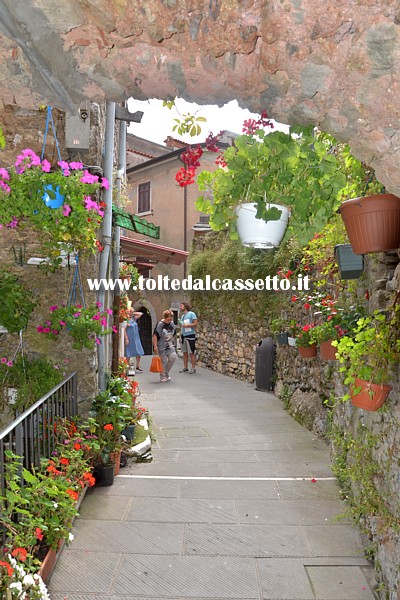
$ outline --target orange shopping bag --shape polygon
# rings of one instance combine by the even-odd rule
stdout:
[[[150,372],[158,373],[162,373],[163,372],[163,368],[162,364],[161,359],[158,355],[154,356],[153,355],[150,367]]]

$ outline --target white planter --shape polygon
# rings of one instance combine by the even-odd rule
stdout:
[[[4,326],[0,325],[0,334],[7,333],[8,331]]]
[[[292,337],[288,337],[288,345],[294,347],[296,347],[296,339]]]
[[[279,246],[287,228],[289,216],[289,210],[283,206],[275,204],[267,204],[267,208],[271,208],[275,207],[282,211],[281,216],[279,220],[266,222],[255,217],[257,211],[253,203],[244,203],[237,207],[236,212],[238,216],[237,223],[237,229],[239,237],[243,244],[248,247],[263,249],[273,248]]]

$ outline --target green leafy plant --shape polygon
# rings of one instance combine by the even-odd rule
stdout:
[[[18,156],[12,169],[0,169],[0,224],[4,227],[12,228],[19,227],[30,227],[36,232],[42,245],[42,251],[50,260],[50,264],[57,265],[61,261],[60,254],[61,249],[66,252],[79,251],[80,255],[87,253],[96,253],[99,244],[96,239],[97,231],[104,215],[104,204],[96,198],[100,187],[108,188],[108,180],[92,175],[84,169],[82,163],[59,161],[58,167],[51,171],[51,164],[46,160],[42,161],[32,150],[26,149]]]
[[[296,336],[296,345],[299,347],[309,347],[315,343],[313,336],[313,332],[315,325],[312,323],[310,323],[305,325],[301,326]]]
[[[7,270],[4,267],[0,269],[0,325],[6,328],[9,333],[16,333],[25,329],[28,323],[33,310],[37,303],[31,291],[24,285],[20,281],[18,277]]]
[[[287,237],[294,235],[304,245],[315,233],[319,232],[333,215],[344,197],[359,195],[364,192],[369,174],[359,162],[350,155],[348,146],[339,143],[332,137],[311,127],[291,127],[289,134],[278,131],[268,134],[262,129],[253,130],[236,138],[233,146],[226,149],[221,160],[224,166],[213,172],[204,171],[198,175],[198,186],[201,191],[212,192],[212,200],[203,195],[196,202],[197,209],[210,215],[210,224],[213,229],[220,230],[228,226],[232,237],[237,239],[235,207],[243,202],[253,202],[257,209],[257,218],[267,221],[280,219],[281,211],[275,207],[270,208],[268,203],[284,205],[292,209]]]
[[[0,357],[0,389],[3,393],[3,398],[9,389],[15,390],[12,407],[13,411],[22,411],[27,409],[55,386],[62,381],[65,374],[59,367],[43,357],[37,358],[30,358],[25,355],[19,354],[14,361],[9,360],[5,357]]]
[[[372,316],[360,317],[353,331],[331,344],[337,347],[337,355],[341,365],[340,371],[345,373],[345,383],[350,385],[354,384],[356,378],[378,384],[387,382],[390,377],[390,368],[400,360],[400,341],[397,336],[400,323],[400,306],[396,306],[390,314],[375,311]]]
[[[31,472],[21,467],[20,458],[10,451],[6,451],[5,474],[6,488],[3,496],[0,496],[0,523],[6,529],[8,547],[24,549],[25,555],[34,556],[42,541],[49,547],[56,549],[61,539],[69,540],[73,518],[77,515],[75,504],[78,494],[66,477],[52,465],[44,461],[41,468]],[[37,559],[31,559],[31,565],[37,564]]]
[[[269,328],[271,332],[277,334],[286,331],[288,325],[287,320],[281,317],[277,317],[270,322]]]
[[[125,277],[130,277],[131,279],[131,285],[137,285],[139,278],[140,275],[138,269],[133,264],[129,263],[121,263],[120,266],[119,273],[120,277],[124,278]]]
[[[98,303],[85,307],[79,304],[67,306],[61,306],[55,305],[50,307],[51,317],[47,320],[45,324],[37,327],[38,333],[43,334],[56,341],[63,330],[73,338],[73,348],[79,350],[86,348],[93,348],[93,345],[101,343],[100,337],[110,333],[113,329],[103,329],[107,326],[108,320],[108,316],[112,314],[112,310],[108,309],[104,311],[100,310],[101,304]]]

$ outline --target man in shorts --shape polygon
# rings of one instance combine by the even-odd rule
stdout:
[[[192,374],[196,373],[195,345],[196,343],[196,333],[195,329],[198,324],[197,315],[192,311],[189,302],[182,302],[179,309],[183,312],[180,320],[181,330],[181,337],[183,356],[183,368],[179,373],[188,373]],[[188,369],[188,360],[190,354],[191,366],[191,370]]]

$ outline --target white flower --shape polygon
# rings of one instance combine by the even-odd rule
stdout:
[[[36,585],[36,583],[32,575],[30,574],[26,574],[23,579],[22,583],[25,585],[31,585],[29,586]]]
[[[71,533],[69,533],[69,541],[72,542],[74,538],[74,535]]]
[[[58,503],[57,502],[53,502],[53,504],[54,508],[58,508]]]
[[[12,589],[16,589],[21,595],[23,590],[22,587],[22,583],[19,581],[18,581],[10,584],[9,588]]]

